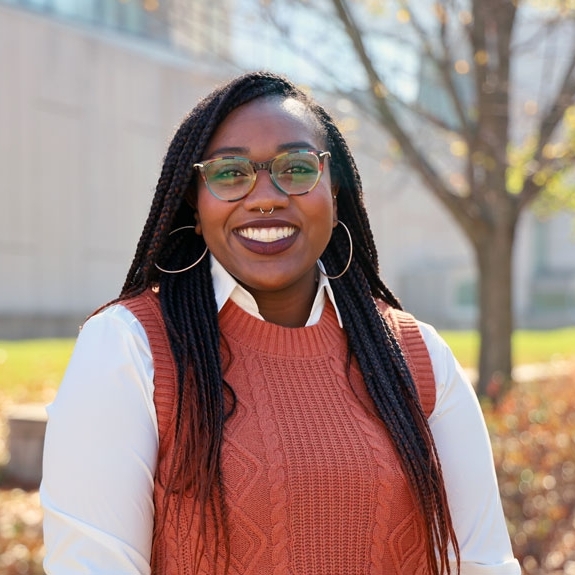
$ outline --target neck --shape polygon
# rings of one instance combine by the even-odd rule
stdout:
[[[255,299],[260,313],[266,321],[285,327],[303,327],[308,321],[313,303],[317,292],[317,282],[313,273],[312,281],[307,281],[303,287],[301,282],[278,291],[258,291],[245,286]]]

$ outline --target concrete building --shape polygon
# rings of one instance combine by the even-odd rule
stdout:
[[[227,62],[234,53],[225,37],[229,28],[224,3],[204,0],[174,2],[180,11],[174,23],[172,14],[161,10],[162,3],[107,0],[0,0],[0,338],[74,335],[84,315],[118,294],[142,228],[166,147],[176,125],[197,100],[218,82],[239,72]],[[383,161],[387,138],[367,120],[356,121],[348,103],[319,95],[341,120],[359,163],[380,256],[382,274],[410,311],[440,327],[472,327],[476,312],[474,297],[475,276],[471,249],[448,215],[406,168]],[[564,215],[543,223],[528,213],[518,231],[515,292],[518,325],[548,327],[575,323],[575,244],[572,220]]]
[[[9,4],[0,1],[0,270],[0,337],[35,336],[76,333],[79,322],[91,309],[118,293],[144,222],[166,146],[175,127],[196,101],[232,71],[211,55],[213,46],[193,46],[199,57],[181,55],[181,46],[169,40],[169,26],[160,27],[157,15],[140,11],[115,12],[115,20],[86,9],[90,5],[122,7],[120,2],[46,2],[42,10],[28,1]],[[74,12],[70,7],[78,5],[87,10]]]

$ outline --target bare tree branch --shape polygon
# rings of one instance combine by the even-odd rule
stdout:
[[[334,92],[344,95],[346,94],[340,87],[340,79],[335,68],[329,66],[325,61],[320,58],[311,50],[307,50],[305,54],[306,60],[312,63],[314,67],[318,69],[323,77],[327,78],[333,81],[335,87]],[[294,43],[290,33],[289,27],[280,23],[271,10],[267,9],[262,11],[262,17],[270,23],[276,30],[284,41],[287,47],[293,49]]]
[[[467,197],[459,196],[451,192],[437,172],[423,155],[414,145],[411,139],[398,122],[386,99],[386,90],[366,51],[361,35],[345,0],[331,0],[342,23],[367,74],[377,112],[382,123],[396,140],[404,152],[410,164],[414,167],[436,196],[441,200],[451,213],[461,224],[466,229],[472,228],[476,224],[473,207]]]
[[[563,117],[567,108],[575,103],[575,55],[574,53],[566,69],[561,87],[558,91],[555,99],[544,116],[540,123],[539,136],[537,148],[534,154],[534,160],[538,165],[543,165],[543,151],[545,147],[549,142]],[[540,190],[533,182],[533,175],[527,179],[525,188],[519,196],[519,206],[522,207],[530,203]]]
[[[438,116],[429,112],[419,105],[415,103],[408,103],[398,98],[392,97],[390,98],[393,102],[397,102],[400,107],[418,116],[437,128],[446,133],[458,134],[460,136],[465,139],[465,133],[460,129],[449,124]]]
[[[575,164],[575,151],[573,151],[560,158],[555,158],[542,162],[539,166],[538,172],[542,171],[557,174],[563,173],[572,169]],[[545,187],[545,184],[537,184],[533,173],[524,182],[523,190],[517,196],[518,209],[523,209],[536,199]]]
[[[474,135],[471,149],[469,178],[473,185],[472,194],[485,212],[485,218],[490,214],[496,217],[491,197],[497,197],[503,202],[509,195],[506,188],[505,171],[507,164],[507,145],[509,137],[509,47],[516,9],[512,2],[500,2],[500,0],[474,0],[473,5],[473,44],[474,54],[483,56],[475,68],[476,74],[477,130]],[[488,164],[503,166],[502,170],[497,170]]]
[[[446,89],[451,101],[454,106],[457,118],[462,128],[462,134],[468,143],[471,137],[469,123],[463,104],[453,81],[451,52],[447,40],[446,18],[441,19],[440,24],[440,36],[443,53],[439,56],[435,54],[428,35],[423,27],[419,22],[414,12],[411,8],[407,0],[402,0],[401,3],[410,15],[410,20],[423,45],[424,52],[433,63],[441,75],[443,84]]]
[[[540,153],[543,148],[549,141],[566,110],[573,102],[575,91],[575,77],[573,73],[575,69],[575,54],[574,54],[566,70],[561,87],[554,102],[552,103],[540,124],[540,132],[539,145],[537,153]]]

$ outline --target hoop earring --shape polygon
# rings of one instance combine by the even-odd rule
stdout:
[[[184,268],[177,270],[168,270],[161,267],[156,263],[154,264],[156,268],[162,272],[170,274],[175,274],[184,272],[189,270],[198,265],[202,260],[205,256],[208,251],[207,245],[200,258],[190,265]],[[183,226],[170,232],[169,236],[179,231],[186,229],[195,229],[195,226]]]
[[[351,264],[352,259],[353,255],[353,244],[351,234],[348,228],[341,220],[337,220],[338,224],[342,225],[346,232],[349,240],[350,248],[349,258],[346,265],[344,269],[339,275],[331,276],[324,272],[320,266],[320,273],[321,273],[327,278],[331,280],[337,279],[343,276],[348,270]]]

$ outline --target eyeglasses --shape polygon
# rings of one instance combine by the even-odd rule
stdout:
[[[229,202],[237,201],[248,195],[253,189],[255,185],[258,171],[267,170],[273,183],[277,189],[288,195],[304,195],[311,191],[318,183],[323,172],[325,158],[330,156],[330,153],[317,150],[304,149],[280,154],[265,162],[255,162],[245,157],[231,156],[225,156],[194,164],[194,168],[198,168],[209,191],[218,199]]]

